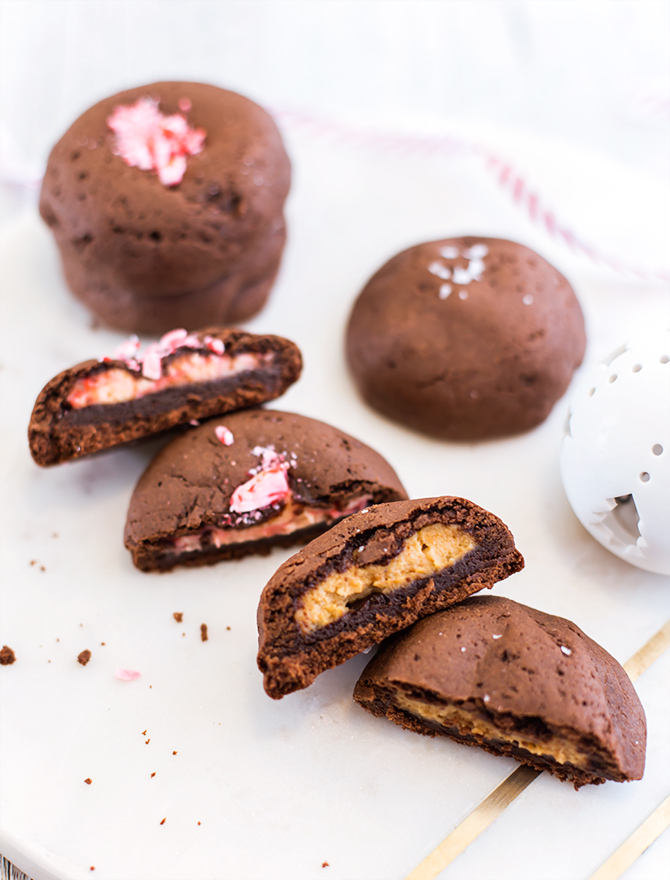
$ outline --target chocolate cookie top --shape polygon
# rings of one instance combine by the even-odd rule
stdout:
[[[363,397],[378,411],[418,431],[444,439],[467,440],[501,436],[527,430],[543,421],[568,385],[573,372],[582,360],[585,345],[584,322],[577,299],[565,278],[540,256],[522,245],[510,241],[470,236],[419,244],[395,256],[373,276],[358,297],[349,320],[346,344],[348,363]]]
[[[646,724],[643,708],[626,672],[615,659],[571,622],[498,596],[477,596],[416,623],[413,627],[388,640],[362,673],[353,698],[376,714],[387,714],[398,692],[429,704],[449,703],[484,710],[507,735],[516,729],[523,740],[523,720],[531,726],[538,720],[552,732],[569,736],[587,753],[594,744],[611,759],[611,766],[592,765],[576,775],[577,785],[600,778],[641,779],[644,767]],[[391,711],[392,719],[412,728],[412,719],[399,717]]]
[[[244,527],[275,515],[272,498],[280,484],[287,485],[294,500],[308,506],[330,505],[357,495],[370,495],[374,501],[407,496],[393,468],[377,452],[354,438],[329,425],[300,415],[270,410],[253,409],[233,413],[221,419],[214,419],[176,439],[162,450],[140,478],[130,503],[125,533],[125,544],[131,550],[141,542],[152,541],[212,524]],[[252,477],[268,472],[277,477],[277,486],[261,487]]]
[[[236,93],[205,84],[182,82],[161,82],[124,91],[99,102],[78,118],[55,146],[49,158],[41,194],[40,212],[60,243],[71,244],[80,255],[84,266],[108,266],[114,273],[119,286],[142,296],[163,297],[203,288],[229,273],[259,236],[267,236],[270,222],[282,224],[281,211],[290,183],[290,165],[278,131],[271,117],[253,102]],[[135,107],[138,101],[153,102],[160,114],[184,119],[189,132],[200,133],[185,159],[183,178],[175,183],[161,182],[158,171],[129,165],[119,144],[119,132],[109,127],[119,108]]]

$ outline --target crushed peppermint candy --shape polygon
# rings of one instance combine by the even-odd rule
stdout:
[[[291,490],[288,483],[287,473],[292,463],[295,464],[295,456],[290,464],[271,447],[263,447],[257,446],[252,450],[253,454],[261,457],[261,465],[249,472],[253,474],[250,479],[236,488],[231,496],[230,510],[236,513],[246,513],[260,510],[282,501],[291,495]]]
[[[217,438],[223,445],[227,446],[231,446],[234,441],[234,435],[227,427],[223,426],[217,426],[215,429],[215,434]]]
[[[159,109],[159,101],[152,98],[140,98],[132,105],[118,105],[107,119],[107,125],[115,134],[114,153],[122,158],[130,167],[137,167],[141,170],[156,170],[161,183],[166,186],[174,186],[182,181],[186,168],[186,157],[198,154],[202,151],[206,133],[202,128],[192,129],[183,115],[177,114],[166,116]],[[179,107],[186,112],[185,105]]]
[[[149,345],[143,356],[139,355],[140,342],[137,336],[133,335],[116,349],[113,355],[113,359],[122,360],[131,369],[141,373],[146,378],[154,380],[160,379],[162,374],[162,359],[181,348],[199,349],[205,347],[215,354],[222,355],[226,349],[223,341],[208,334],[201,338],[194,334],[189,334],[183,327],[168,332],[161,337],[159,341]]]
[[[439,299],[445,299],[449,296],[452,291],[452,285],[445,283],[440,286],[439,293]]]
[[[141,677],[141,673],[136,671],[122,668],[117,668],[115,674],[116,678],[120,680],[127,681],[131,681],[137,679]]]
[[[495,640],[502,638],[502,634],[492,634],[492,638]]]
[[[572,650],[565,646],[561,645],[560,648],[561,652],[568,656],[572,655]]]

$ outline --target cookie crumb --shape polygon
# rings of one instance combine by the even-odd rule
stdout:
[[[230,631],[232,629],[230,628],[232,627],[228,626],[227,625],[226,630]]]
[[[45,566],[41,565],[40,568],[41,571],[43,572],[47,571],[46,570]]]
[[[324,861],[321,867],[324,868],[329,867],[329,863],[326,861]]]
[[[90,660],[92,655],[90,650],[85,649],[78,655],[77,659],[78,663],[82,665],[82,666],[86,666]]]
[[[161,826],[165,824],[166,820],[166,818],[163,818],[159,823]]]
[[[175,612],[174,611],[173,616],[176,622],[182,622],[183,618],[183,612]]]
[[[148,738],[145,742],[145,744],[149,744],[150,742],[150,738]]]
[[[89,777],[88,777],[83,781],[88,785],[90,785],[92,783],[92,779]]]
[[[9,665],[13,664],[16,660],[15,652],[9,646],[5,645],[0,650],[0,665]]]
[[[204,642],[208,640],[208,629],[207,624],[204,623],[200,625],[201,639]]]
[[[147,734],[147,730],[145,729],[142,733],[143,736],[146,736]]]
[[[199,821],[197,823],[199,827],[201,824],[201,822]]]
[[[177,755],[177,751],[173,751],[172,755],[173,753],[173,755]]]
[[[30,562],[30,566],[33,566],[37,564],[37,560],[36,559],[32,559]]]
[[[102,645],[100,646],[104,646],[107,644],[104,641],[100,643]]]
[[[157,772],[152,772],[150,778],[151,778],[155,777],[156,773]]]
[[[95,866],[90,866],[90,871],[94,871],[95,870]]]

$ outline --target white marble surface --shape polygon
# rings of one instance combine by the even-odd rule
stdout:
[[[129,495],[156,444],[42,471],[29,458],[24,432],[35,395],[51,374],[87,356],[105,354],[120,335],[91,329],[89,316],[63,289],[53,243],[34,213],[29,212],[3,236],[1,467],[4,485],[1,643],[12,645],[19,659],[0,673],[1,751],[0,849],[37,880],[94,877],[110,880],[201,880],[227,878],[401,878],[510,772],[515,764],[450,743],[418,737],[364,713],[350,699],[364,657],[322,675],[311,688],[277,703],[266,698],[255,663],[255,612],[260,590],[287,553],[154,577],[135,571],[121,541]],[[468,165],[381,157],[291,136],[296,181],[289,205],[290,240],[282,273],[268,308],[248,326],[293,337],[305,353],[305,377],[276,405],[330,422],[362,438],[389,458],[412,495],[463,494],[499,514],[511,527],[528,566],[495,591],[573,620],[623,662],[670,617],[670,585],[666,579],[631,568],[594,542],[573,516],[559,483],[558,452],[567,407],[564,399],[540,428],[519,438],[480,444],[443,444],[422,438],[377,416],[358,400],[343,363],[342,333],[351,302],[365,280],[397,247],[434,236],[477,230],[514,237],[544,252],[544,239],[508,201],[496,198]],[[642,676],[638,685],[649,719],[648,770],[642,782],[574,790],[548,777],[537,780],[443,876],[554,880],[588,877],[666,796],[670,786],[668,759],[670,664],[667,656]],[[637,325],[665,320],[668,302],[665,288],[610,282],[606,277],[571,271],[589,325],[588,363],[615,347]],[[645,857],[645,880],[662,880],[668,847],[660,840]],[[141,679],[122,683],[113,676],[117,666],[138,669]],[[86,668],[75,661],[85,647],[94,655]],[[199,641],[200,623],[209,625],[210,641]],[[172,619],[173,611],[185,612],[182,626]]]

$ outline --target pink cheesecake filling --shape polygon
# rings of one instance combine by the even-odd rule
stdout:
[[[160,112],[157,100],[145,97],[137,100],[134,105],[118,105],[107,119],[108,126],[116,134],[114,150],[129,166],[147,170],[156,170],[160,181],[165,187],[180,184],[186,170],[186,156],[201,153],[206,135],[204,129],[192,129],[183,115],[177,114],[166,116]],[[184,109],[188,104],[180,102],[180,108]]]
[[[109,405],[132,401],[163,390],[193,383],[205,383],[233,376],[242,372],[266,367],[275,359],[272,354],[262,354],[241,353],[233,356],[210,353],[190,352],[160,365],[160,377],[153,379],[122,368],[112,368],[89,377],[83,376],[76,380],[66,400],[74,410],[97,404]]]
[[[240,529],[206,526],[191,534],[175,538],[172,545],[174,552],[179,554],[199,551],[208,546],[222,547],[230,544],[254,541],[289,534],[319,523],[331,523],[364,509],[372,499],[369,494],[352,499],[342,510],[335,506],[328,508],[321,508],[305,506],[295,501],[291,495],[279,514],[263,523]]]

